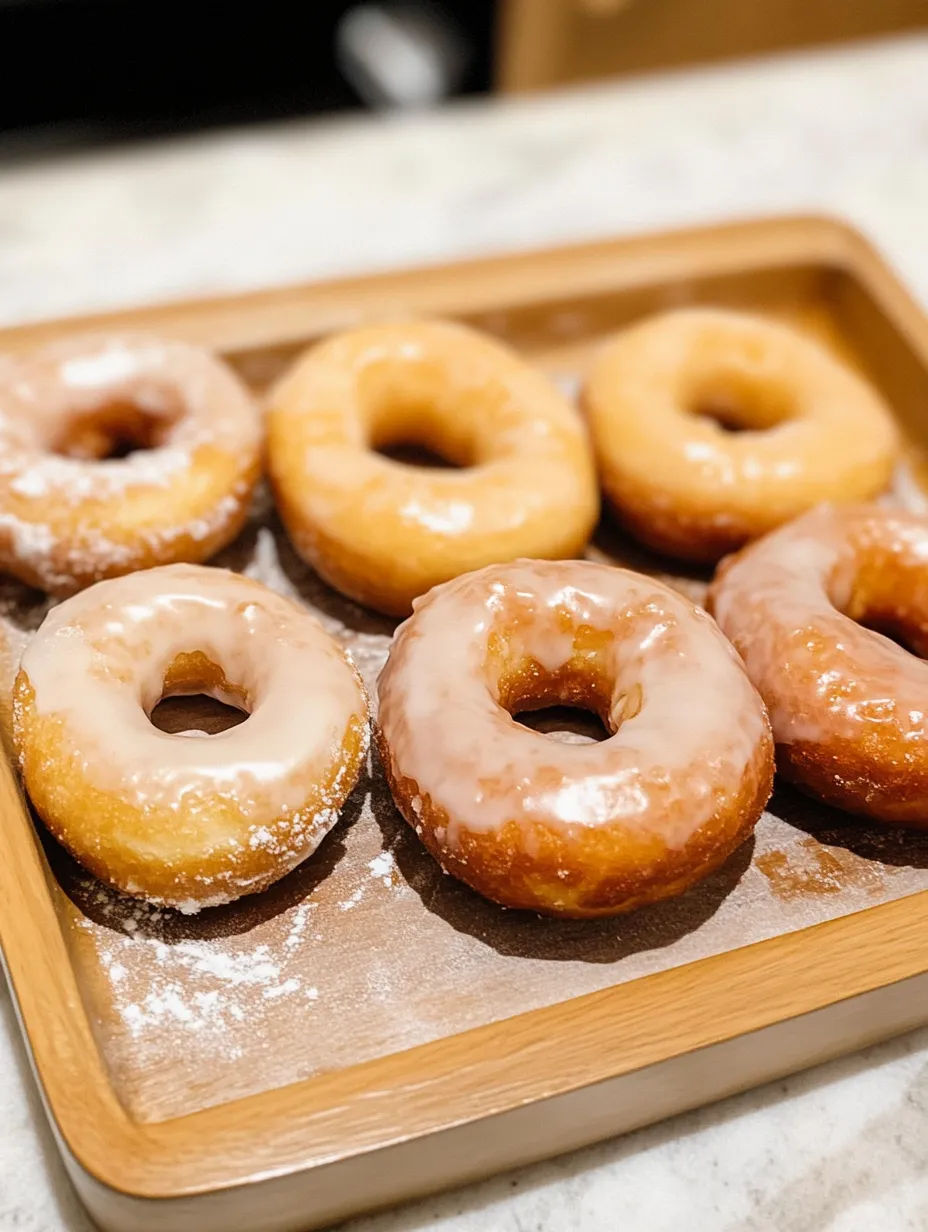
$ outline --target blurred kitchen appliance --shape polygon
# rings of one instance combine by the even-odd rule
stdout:
[[[419,3],[357,4],[343,16],[336,33],[336,55],[339,69],[364,102],[376,108],[410,108],[436,104],[457,91],[464,77],[471,50],[465,35],[452,20],[448,12],[419,0]]]

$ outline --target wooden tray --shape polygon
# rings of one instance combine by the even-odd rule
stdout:
[[[270,1230],[313,1226],[591,1142],[756,1084],[928,1021],[928,836],[870,828],[780,790],[750,842],[720,872],[679,900],[614,921],[562,923],[499,910],[441,874],[394,811],[375,763],[351,800],[339,825],[314,858],[265,895],[191,918],[130,903],[99,886],[33,825],[10,767],[0,763],[0,939],[38,1079],[74,1183],[100,1224],[112,1229]],[[25,327],[0,333],[0,350],[15,350],[86,328],[146,328],[216,347],[260,388],[311,338],[358,321],[409,312],[460,316],[508,339],[570,387],[599,337],[645,312],[692,301],[742,306],[797,321],[867,372],[893,405],[911,441],[897,489],[906,502],[928,509],[920,479],[928,426],[928,322],[868,245],[847,227],[824,219],[759,222]],[[370,683],[383,660],[393,626],[336,596],[295,560],[265,504],[223,560],[302,597],[353,653]],[[589,553],[655,571],[699,598],[706,583],[625,543],[606,521]],[[8,586],[1,597],[13,655],[45,610],[35,596]]]

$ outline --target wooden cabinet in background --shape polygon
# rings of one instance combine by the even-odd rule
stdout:
[[[928,0],[504,0],[501,6],[496,78],[501,91],[518,92],[586,80],[858,38],[928,26]]]

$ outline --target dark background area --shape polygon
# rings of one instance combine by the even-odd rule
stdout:
[[[255,5],[219,4],[205,0],[163,0],[155,5],[137,0],[0,0],[0,139],[9,144],[25,138],[52,143],[154,135],[214,126],[358,108],[365,104],[338,64],[335,48],[338,24],[354,5],[346,0],[260,0]],[[438,0],[421,6],[453,30],[466,54],[452,93],[476,93],[490,88],[494,5],[492,0]]]
[[[0,155],[344,111],[432,106],[452,97],[498,90],[518,93],[631,74],[677,68],[928,27],[928,0],[260,0],[249,5],[199,0],[0,0]]]

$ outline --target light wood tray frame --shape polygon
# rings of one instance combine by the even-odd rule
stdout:
[[[4,760],[0,766],[0,933],[6,966],[48,1113],[78,1190],[101,1225],[112,1229],[271,1230],[314,1226],[569,1149],[741,1090],[928,1021],[928,891],[839,919],[278,1089],[167,1121],[137,1123],[115,1097],[88,1022],[53,903],[51,877],[13,772]],[[396,313],[427,313],[487,319],[497,312],[608,294],[621,300],[623,317],[690,298],[756,299],[765,281],[820,279],[903,417],[928,412],[928,321],[868,244],[847,227],[822,218],[765,221],[200,301],[27,326],[0,332],[0,350],[14,350],[87,328],[147,328],[212,346],[233,357],[260,350],[282,354],[307,338],[364,319]]]

